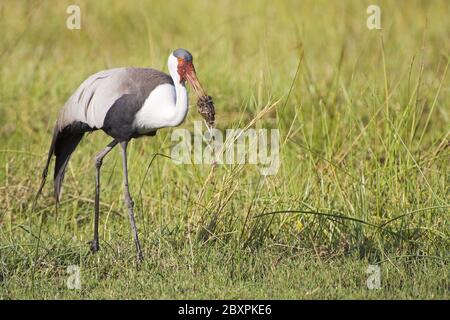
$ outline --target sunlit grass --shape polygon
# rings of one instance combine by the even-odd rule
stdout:
[[[83,29],[70,31],[65,26],[67,1],[5,1],[0,3],[0,28],[4,31],[0,40],[0,298],[77,298],[166,298],[183,297],[206,298],[338,298],[349,297],[386,298],[448,298],[449,191],[449,52],[449,5],[447,1],[381,1],[383,31],[367,30],[365,1],[188,1],[114,1],[80,1]],[[171,129],[160,130],[156,137],[132,141],[129,154],[130,185],[136,204],[137,221],[146,260],[138,271],[134,263],[134,249],[122,196],[122,178],[119,152],[113,152],[105,159],[102,171],[100,254],[91,256],[86,243],[92,238],[94,177],[93,156],[111,140],[100,131],[87,135],[72,158],[66,176],[61,206],[56,214],[50,180],[34,212],[32,206],[58,110],[83,79],[98,70],[119,66],[149,66],[165,70],[168,53],[180,46],[192,51],[199,78],[216,103],[218,128],[244,128],[266,107],[279,102],[251,126],[257,128],[279,128],[281,137],[281,165],[277,175],[262,177],[254,165],[219,166],[177,165],[156,153],[170,155]],[[382,263],[383,289],[370,292],[365,285],[367,265]],[[83,290],[79,292],[65,289],[68,265],[81,265],[83,272]],[[200,119],[193,106],[183,127],[193,131],[193,121]]]

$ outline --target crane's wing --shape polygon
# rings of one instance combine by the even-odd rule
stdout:
[[[54,175],[54,194],[58,203],[65,170],[71,155],[81,140],[85,132],[101,129],[107,113],[116,102],[120,102],[124,107],[123,101],[128,101],[126,112],[136,113],[143,105],[152,90],[162,84],[173,84],[172,77],[162,72],[148,68],[116,68],[98,72],[85,80],[67,101],[61,110],[55,126],[46,164],[42,174],[42,179],[40,187],[35,198],[37,199],[43,188],[52,156],[55,155],[56,159]]]
[[[131,95],[135,97],[134,103],[140,108],[152,90],[153,90],[159,85],[167,83],[173,85],[172,77],[164,73],[153,69],[145,68],[117,68],[99,72],[86,79],[69,99],[61,110],[57,124],[60,131],[72,123],[78,121],[86,124],[93,129],[98,129],[102,128],[105,117],[108,111],[116,101],[125,95]]]

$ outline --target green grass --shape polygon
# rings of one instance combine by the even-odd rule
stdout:
[[[143,2],[81,1],[82,30],[66,30],[66,7],[74,1],[2,1],[0,7],[0,118],[0,298],[363,298],[389,299],[394,298],[449,299],[449,264],[450,98],[449,89],[450,29],[448,1],[380,1],[383,31],[366,29],[368,1],[185,1]],[[130,188],[136,203],[136,217],[146,260],[137,270],[134,247],[122,195],[122,177],[119,152],[113,152],[105,159],[102,174],[100,237],[101,252],[91,256],[86,242],[92,238],[94,177],[93,156],[110,141],[101,131],[87,135],[71,160],[66,176],[61,205],[56,213],[50,181],[34,211],[32,205],[59,108],[85,77],[99,70],[119,66],[150,66],[165,70],[168,53],[179,46],[191,50],[199,78],[216,103],[218,128],[244,128],[265,106],[274,106],[252,125],[256,128],[279,128],[281,137],[281,165],[277,175],[261,177],[255,165],[218,166],[214,171],[207,165],[176,165],[165,157],[156,157],[147,173],[147,169],[155,153],[170,154],[172,129],[161,130],[156,137],[134,140],[129,147]],[[67,269],[71,265],[81,266],[82,290],[66,289]],[[381,265],[381,289],[368,290],[366,270],[370,264]],[[199,115],[191,111],[182,127],[192,130]]]

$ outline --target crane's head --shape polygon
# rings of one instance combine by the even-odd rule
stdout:
[[[187,81],[190,85],[198,97],[199,98],[205,95],[205,92],[197,78],[195,69],[193,63],[193,58],[190,52],[184,49],[180,48],[174,51],[173,51],[169,58],[168,62],[169,70],[174,81],[179,81],[182,85]]]

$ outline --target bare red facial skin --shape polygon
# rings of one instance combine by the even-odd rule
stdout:
[[[180,83],[184,83],[186,80],[186,76],[185,78],[186,72],[186,63],[183,59],[179,58],[178,59],[177,71],[180,77]]]
[[[202,87],[197,78],[194,66],[192,62],[186,62],[186,61],[182,59],[178,59],[178,63],[177,70],[180,77],[180,83],[184,84],[186,80],[187,80],[198,97],[205,95],[204,89]]]

